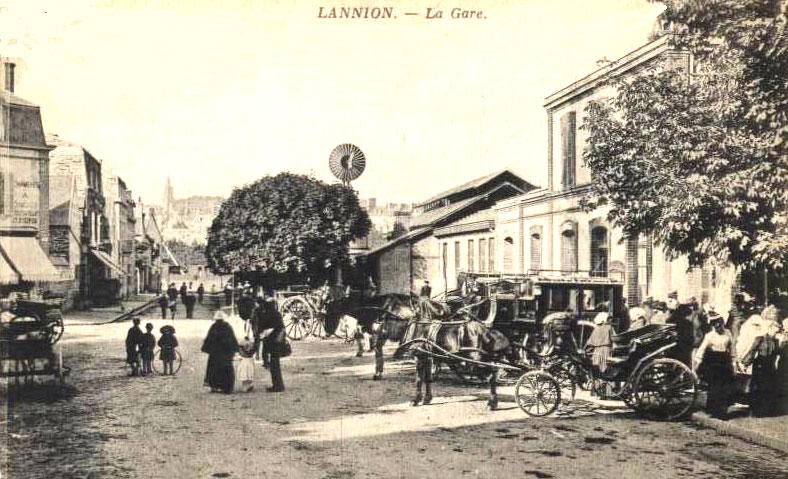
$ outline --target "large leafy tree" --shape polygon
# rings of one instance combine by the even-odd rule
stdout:
[[[340,185],[330,185],[306,176],[282,173],[275,176],[266,176],[242,188],[235,189],[229,199],[223,203],[209,230],[206,256],[210,269],[219,272],[240,272],[248,276],[258,275],[293,278],[319,278],[328,273],[327,266],[347,262],[349,241],[365,236],[371,227],[367,213],[360,206],[354,190]]]
[[[785,272],[788,254],[788,0],[665,0],[664,20],[670,26],[672,47],[690,52],[696,67],[693,72],[664,69],[643,72],[635,77],[613,79],[617,92],[614,97],[589,103],[584,124],[589,136],[583,157],[592,172],[593,184],[587,203],[589,207],[608,206],[610,220],[629,235],[650,234],[671,256],[686,255],[694,267],[711,258],[734,264],[745,271],[763,268]]]

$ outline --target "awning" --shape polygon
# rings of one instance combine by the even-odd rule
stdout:
[[[94,249],[90,249],[91,253],[100,261],[113,271],[121,275],[128,276],[128,274],[123,270],[121,266],[114,262],[114,260],[106,253],[102,251]]]
[[[0,282],[7,284],[22,281],[38,282],[43,281],[57,281],[61,279],[57,270],[51,263],[47,255],[43,250],[35,237],[2,236],[0,240],[0,247],[3,253],[0,262]]]

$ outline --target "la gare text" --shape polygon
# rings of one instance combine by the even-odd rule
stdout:
[[[393,7],[324,7],[320,6],[318,12],[318,18],[331,19],[391,19],[399,18]],[[404,16],[420,16],[427,19],[441,19],[445,18],[456,19],[485,19],[486,17],[481,10],[471,10],[457,7],[449,9],[428,8],[419,12],[415,11],[404,12]]]

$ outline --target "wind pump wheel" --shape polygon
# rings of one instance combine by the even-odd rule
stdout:
[[[355,180],[364,172],[366,161],[363,151],[355,145],[346,143],[338,146],[332,151],[329,157],[329,166],[331,171],[345,186],[349,186],[351,181]]]

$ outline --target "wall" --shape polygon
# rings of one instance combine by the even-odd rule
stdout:
[[[376,269],[378,273],[377,283],[380,294],[397,293],[408,294],[411,290],[410,243],[404,242],[381,252],[376,259],[377,262]]]

